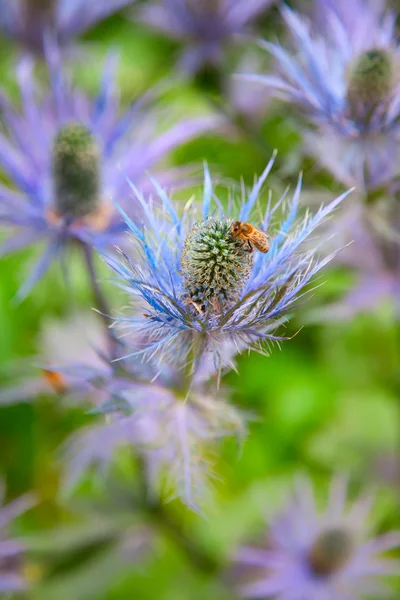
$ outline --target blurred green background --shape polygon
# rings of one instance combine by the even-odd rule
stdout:
[[[268,357],[251,354],[238,359],[238,374],[229,373],[222,383],[230,390],[232,401],[250,413],[249,435],[241,447],[230,439],[223,444],[215,469],[221,479],[216,481],[216,501],[204,520],[173,501],[168,508],[202,547],[222,557],[237,543],[258,534],[266,516],[274,513],[289,490],[295,473],[309,471],[323,499],[332,473],[339,471],[350,472],[353,492],[377,484],[377,502],[374,512],[378,530],[400,527],[398,504],[400,478],[394,462],[399,444],[400,400],[397,393],[399,382],[399,325],[395,322],[392,308],[389,304],[349,321],[307,325]],[[25,571],[35,586],[24,598],[43,600],[119,600],[138,597],[142,600],[202,600],[230,598],[221,585],[191,565],[170,535],[155,531],[149,552],[141,552],[141,559],[121,557],[120,537],[143,527],[145,521],[129,512],[129,493],[116,472],[105,482],[98,481],[71,498],[60,498],[58,493],[60,473],[59,448],[68,435],[89,420],[82,409],[45,396],[36,401],[0,408],[0,472],[6,483],[9,500],[33,488],[40,500],[38,507],[21,519],[15,533],[28,536],[30,551]],[[173,83],[178,45],[122,16],[114,16],[91,31],[81,43],[90,51],[90,60],[71,62],[75,80],[88,91],[95,91],[105,54],[112,46],[121,52],[119,79],[125,106],[164,76],[172,81],[165,99],[166,109],[181,117],[211,110],[203,92],[190,82]],[[91,310],[92,302],[85,275],[71,255],[73,297],[68,295],[56,265],[22,305],[15,305],[13,298],[29,267],[30,254],[26,252],[0,261],[0,344],[1,376],[5,383],[13,380],[11,365],[37,353],[41,325],[47,316],[61,317],[78,306]],[[311,188],[315,199],[333,197],[342,188],[301,153],[301,134],[292,115],[283,106],[272,102],[258,126],[268,149],[279,149],[277,165],[269,182],[276,196],[288,184],[294,184],[299,169],[305,170],[305,200]],[[242,176],[248,185],[268,161],[268,150],[262,151],[249,136],[239,134],[225,138],[209,134],[177,150],[170,159],[171,164],[202,164],[206,159],[213,174],[229,180]],[[323,273],[324,284],[296,314],[287,331],[292,335],[306,322],[308,310],[342,295],[355,277],[337,266]],[[7,40],[0,40],[0,85],[15,94],[14,71],[17,51]],[[276,36],[280,21],[278,11],[273,9],[263,23],[265,37]],[[267,69],[265,54],[260,63]],[[245,50],[239,45],[238,56]]]

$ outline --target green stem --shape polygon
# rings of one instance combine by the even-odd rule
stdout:
[[[110,324],[111,312],[107,301],[98,283],[94,262],[93,251],[91,247],[86,244],[82,244],[82,248],[85,262],[89,278],[96,307],[104,324],[108,341],[110,359],[112,360],[118,357],[117,349],[119,344],[118,341],[110,329]]]
[[[183,552],[193,566],[203,573],[209,576],[217,574],[222,568],[222,563],[213,555],[207,552],[192,540],[183,532],[181,524],[173,517],[159,499],[154,494],[150,488],[148,482],[146,475],[146,470],[143,457],[137,454],[134,459],[138,469],[138,489],[139,493],[138,500],[139,508],[156,527],[167,535]]]

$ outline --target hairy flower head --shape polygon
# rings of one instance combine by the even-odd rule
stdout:
[[[64,217],[73,219],[86,216],[94,212],[98,206],[100,199],[100,152],[97,144],[89,130],[80,123],[71,123],[61,128],[56,136],[53,146],[53,172],[55,192],[55,208],[58,214]]]
[[[181,257],[184,294],[204,311],[208,309],[220,311],[222,307],[230,307],[237,301],[250,276],[252,264],[252,255],[241,241],[232,235],[232,219],[224,219],[210,217],[195,224],[189,232],[185,240]]]
[[[399,561],[382,557],[382,553],[400,547],[400,532],[391,532],[375,538],[367,536],[366,520],[372,503],[369,497],[360,498],[347,510],[346,503],[346,483],[344,479],[335,478],[332,483],[328,506],[324,514],[318,514],[309,480],[300,480],[296,488],[296,493],[288,509],[271,522],[267,536],[267,548],[241,547],[234,559],[243,569],[249,569],[249,580],[240,590],[242,596],[248,598],[270,598],[320,600],[325,597],[334,600],[344,600],[348,598],[386,597],[390,589],[380,579],[388,575],[399,576]]]
[[[66,245],[73,240],[102,249],[121,244],[126,225],[113,204],[113,198],[134,217],[141,208],[139,202],[132,204],[125,175],[143,189],[149,185],[143,174],[162,159],[170,150],[221,122],[218,118],[206,116],[184,121],[165,129],[154,107],[154,100],[158,94],[154,89],[135,102],[124,115],[120,115],[118,93],[115,82],[117,66],[114,56],[110,56],[106,63],[99,93],[93,100],[72,86],[64,74],[57,48],[50,41],[47,50],[50,90],[44,93],[37,88],[33,72],[33,61],[24,58],[17,71],[22,101],[21,112],[4,94],[0,98],[4,130],[0,135],[0,166],[14,185],[12,189],[3,184],[0,188],[0,222],[5,226],[8,237],[0,249],[0,255],[15,251],[35,242],[45,242],[46,249],[34,267],[18,296],[23,299],[44,273],[54,259],[60,257]],[[182,178],[182,169],[171,169],[159,174],[160,179],[169,184]]]
[[[165,191],[153,180],[159,203],[149,204],[134,185],[132,191],[145,209],[145,217],[142,225],[136,225],[125,217],[132,234],[133,247],[136,251],[133,260],[127,253],[121,253],[121,261],[106,256],[108,263],[118,275],[121,287],[132,295],[135,307],[131,313],[115,320],[115,326],[126,333],[127,357],[142,355],[184,366],[193,354],[212,356],[219,369],[224,365],[221,350],[228,343],[238,350],[250,347],[265,350],[266,343],[281,339],[275,332],[294,306],[305,285],[331,258],[318,259],[310,247],[302,248],[303,242],[343,199],[344,194],[312,217],[308,215],[301,221],[295,222],[300,195],[300,181],[291,200],[286,203],[282,223],[273,223],[287,196],[287,191],[275,206],[268,202],[263,213],[258,201],[262,186],[273,164],[273,158],[250,192],[235,204],[232,199],[225,210],[213,190],[209,174],[206,168],[202,209],[191,201],[179,212]],[[272,237],[270,250],[266,254],[256,251],[251,259],[245,246],[234,240],[229,232],[229,225],[236,219],[251,222],[261,230],[271,232]],[[129,334],[135,349],[129,353]],[[137,343],[142,346],[142,351],[137,351]]]

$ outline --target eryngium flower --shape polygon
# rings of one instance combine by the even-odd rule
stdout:
[[[208,66],[218,68],[221,64],[227,44],[231,43],[236,34],[244,33],[248,24],[270,6],[273,0],[201,0],[161,0],[152,2],[145,6],[139,14],[139,18],[170,36],[182,40],[188,44],[182,58],[182,67],[189,72],[196,72],[201,68]]]
[[[382,553],[400,547],[400,532],[393,532],[374,538],[367,538],[366,521],[371,504],[370,498],[361,498],[346,510],[346,482],[342,479],[335,479],[332,484],[328,505],[324,514],[320,515],[315,507],[313,491],[308,480],[299,482],[295,495],[288,509],[270,524],[266,548],[244,547],[238,550],[235,560],[244,570],[249,569],[249,579],[240,590],[244,598],[279,598],[283,600],[345,600],[375,597],[381,598],[387,595],[389,587],[379,579],[388,575],[400,575],[400,561],[382,557]]]
[[[227,343],[238,349],[253,348],[264,351],[268,343],[282,339],[275,334],[279,325],[286,321],[309,281],[333,257],[316,258],[316,247],[303,247],[306,240],[344,198],[345,193],[327,206],[322,208],[312,217],[308,214],[301,220],[296,222],[301,186],[300,179],[291,200],[286,202],[287,192],[274,207],[268,202],[263,214],[258,199],[263,184],[273,164],[273,158],[249,194],[236,203],[230,201],[225,211],[213,190],[209,174],[206,168],[202,208],[191,200],[181,212],[154,179],[153,181],[160,203],[148,204],[135,186],[131,186],[135,197],[141,202],[145,212],[145,218],[142,225],[136,225],[125,215],[126,222],[130,228],[135,256],[134,261],[122,252],[120,261],[110,256],[106,260],[120,278],[119,285],[132,295],[134,308],[131,315],[115,320],[115,325],[134,338],[132,345],[142,344],[142,349],[128,352],[131,356],[154,356],[160,360],[183,366],[195,356],[211,354],[218,368],[225,366],[220,350]],[[230,227],[235,220],[248,221],[271,234],[269,252],[264,254],[256,250],[250,255],[248,244],[234,238]],[[279,224],[276,216],[282,208],[284,215]],[[143,335],[147,335],[147,341],[143,343]]]
[[[398,149],[400,106],[400,92],[398,72],[399,50],[395,28],[395,15],[383,9],[383,4],[365,1],[355,13],[353,19],[341,18],[342,12],[329,2],[324,8],[325,27],[322,34],[320,24],[315,26],[286,7],[282,12],[292,37],[294,51],[266,41],[260,44],[277,58],[279,72],[276,76],[250,75],[244,76],[265,84],[274,89],[277,95],[299,107],[303,115],[318,128],[316,135],[308,135],[308,146],[322,163],[347,185],[362,185],[368,189],[388,185],[398,173],[399,153]]]
[[[99,423],[77,432],[68,442],[64,456],[66,462],[65,489],[71,489],[90,467],[101,468],[104,472],[115,460],[119,450],[129,448],[140,459],[145,471],[144,476],[151,493],[169,498],[179,497],[189,508],[199,510],[202,504],[209,499],[211,475],[219,440],[227,436],[243,435],[245,431],[244,418],[234,407],[225,402],[221,393],[212,393],[201,379],[195,380],[190,391],[183,396],[179,388],[182,382],[181,374],[170,368],[162,369],[148,363],[140,365],[136,364],[133,371],[119,370],[106,375],[103,370],[86,369],[82,364],[76,372],[86,384],[97,388],[103,397],[109,397],[98,410],[101,414]]]
[[[42,54],[45,36],[51,33],[61,46],[65,46],[74,38],[98,22],[131,3],[134,0],[4,0],[0,0],[0,28],[5,35],[13,38],[31,52]]]
[[[8,594],[26,589],[27,583],[22,573],[24,544],[16,539],[10,539],[7,531],[12,521],[35,505],[35,501],[33,497],[27,494],[5,505],[0,508],[0,593],[4,594]],[[0,485],[0,503],[3,504],[5,491],[4,485]]]
[[[22,61],[17,73],[22,101],[21,113],[3,94],[0,99],[5,133],[0,134],[0,165],[14,185],[16,190],[0,185],[0,219],[10,235],[0,250],[0,255],[14,251],[38,241],[45,241],[48,246],[19,293],[22,298],[26,295],[69,241],[74,240],[104,249],[118,243],[126,226],[110,199],[115,199],[127,210],[127,201],[131,206],[130,214],[135,215],[140,206],[133,206],[124,175],[129,177],[138,185],[149,185],[143,178],[144,172],[158,162],[172,149],[217,124],[216,118],[207,116],[184,121],[160,133],[160,114],[148,106],[152,93],[138,100],[126,114],[120,117],[118,109],[118,92],[115,85],[116,63],[111,57],[106,64],[100,90],[96,98],[90,100],[78,89],[73,89],[64,74],[53,46],[48,52],[51,89],[44,95],[40,95],[35,85],[32,62],[28,59]],[[171,170],[159,175],[166,182],[171,182],[181,176],[181,171]]]
[[[14,365],[4,365],[7,375],[13,381],[18,380],[19,384],[3,385],[0,394],[0,406],[31,401],[41,396],[65,396],[68,402],[78,402],[82,404],[84,400],[91,401],[94,406],[100,404],[109,397],[89,383],[88,372],[104,377],[112,372],[107,358],[108,352],[108,342],[104,325],[93,311],[72,313],[61,319],[47,318],[43,321],[39,336],[37,355],[29,357]],[[80,375],[80,365],[84,367],[85,379]]]

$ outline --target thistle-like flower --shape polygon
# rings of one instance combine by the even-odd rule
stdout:
[[[249,578],[240,591],[244,598],[281,598],[285,600],[346,600],[354,598],[386,597],[390,589],[380,580],[387,575],[399,576],[400,561],[382,557],[381,555],[400,546],[400,532],[391,532],[375,538],[367,538],[366,521],[371,504],[370,498],[360,498],[347,511],[346,506],[346,484],[344,480],[335,479],[332,484],[327,510],[322,516],[317,511],[310,482],[306,480],[299,482],[295,496],[288,510],[270,524],[266,548],[244,547],[237,552],[235,560],[244,570],[249,569]]]
[[[65,395],[70,403],[75,400],[81,404],[85,400],[94,405],[100,404],[109,398],[108,393],[103,393],[90,384],[88,373],[92,373],[93,377],[97,376],[106,377],[112,372],[108,358],[108,342],[104,326],[95,313],[74,312],[62,319],[47,318],[43,322],[39,337],[37,355],[11,367],[8,365],[7,372],[17,376],[18,380],[23,373],[23,381],[16,385],[4,385],[0,393],[0,405],[12,404],[33,401],[39,396],[56,396]],[[85,378],[80,373],[80,367],[84,368]]]
[[[114,462],[119,449],[127,448],[140,459],[149,491],[155,495],[165,495],[169,498],[178,497],[190,508],[198,511],[207,499],[210,489],[210,477],[219,439],[228,436],[243,436],[245,429],[244,417],[224,400],[220,392],[217,398],[200,376],[195,380],[189,392],[183,392],[182,387],[184,380],[181,373],[170,367],[163,369],[153,363],[131,365],[132,369],[115,369],[115,362],[107,375],[103,370],[86,369],[83,364],[76,369],[76,373],[86,385],[97,388],[105,401],[96,409],[100,414],[98,423],[76,433],[67,443],[65,455],[66,467],[65,488],[70,490],[89,468],[99,467],[104,471]]]
[[[0,28],[4,34],[14,39],[29,51],[38,54],[43,54],[45,36],[51,34],[61,46],[66,46],[73,39],[100,21],[124,7],[131,4],[133,0],[98,0],[94,2],[90,0],[0,0]]]
[[[279,72],[276,76],[250,75],[244,76],[272,87],[277,95],[299,107],[304,117],[317,128],[315,132],[307,135],[308,145],[318,159],[347,185],[361,186],[368,191],[389,185],[398,174],[399,152],[398,148],[400,105],[400,81],[398,75],[399,50],[395,30],[395,14],[383,9],[383,4],[366,1],[354,3],[359,9],[350,2],[346,12],[330,2],[324,3],[323,16],[325,27],[321,29],[320,19],[317,27],[286,7],[282,12],[292,37],[294,51],[285,49],[279,45],[265,41],[260,44],[277,58]],[[355,13],[352,19],[348,17],[350,12]]]
[[[235,35],[245,32],[247,25],[271,5],[273,0],[204,0],[200,2],[196,0],[158,0],[150,3],[139,12],[139,17],[143,21],[164,32],[171,37],[179,39],[187,43],[187,47],[182,57],[182,66],[187,72],[195,73],[205,68],[219,68],[227,45],[232,42]]]
[[[0,593],[4,594],[8,594],[20,591],[26,589],[28,584],[23,575],[21,567],[23,566],[22,558],[25,547],[23,543],[15,539],[9,539],[7,530],[13,520],[34,506],[36,502],[33,497],[27,494],[5,505],[0,508]],[[0,500],[3,504],[5,490],[3,485],[0,486]]]
[[[33,63],[28,59],[22,61],[18,73],[22,105],[21,113],[2,95],[0,101],[6,133],[0,134],[0,165],[15,186],[12,190],[3,184],[0,189],[0,221],[12,233],[0,249],[0,254],[11,252],[35,242],[46,241],[47,248],[20,291],[21,298],[25,296],[67,244],[72,240],[104,249],[118,243],[126,226],[110,199],[115,199],[127,210],[126,200],[132,204],[124,175],[131,177],[139,186],[145,183],[142,175],[174,148],[217,124],[216,118],[207,116],[182,122],[160,133],[160,120],[155,110],[149,110],[150,97],[143,97],[123,116],[118,116],[118,92],[115,85],[116,65],[113,57],[107,62],[99,94],[93,101],[83,95],[80,90],[71,88],[70,82],[64,77],[56,48],[52,46],[48,51],[51,90],[40,98],[32,73]],[[182,175],[179,170],[170,170],[159,176],[167,182],[172,182]],[[139,208],[137,203],[129,212],[133,217]]]
[[[145,212],[143,226],[136,225],[125,215],[126,222],[130,228],[135,254],[134,261],[121,252],[121,261],[109,256],[106,260],[120,278],[119,285],[134,297],[134,308],[131,314],[115,320],[115,326],[131,336],[134,349],[126,355],[136,357],[141,355],[183,366],[197,364],[201,357],[212,357],[218,370],[223,369],[225,358],[221,349],[229,345],[237,352],[245,348],[265,350],[268,343],[283,339],[276,334],[277,327],[285,321],[311,278],[333,257],[315,258],[316,250],[304,246],[304,242],[335,208],[347,194],[342,195],[326,207],[296,223],[301,184],[300,179],[291,200],[285,204],[287,192],[273,208],[269,201],[263,213],[257,201],[263,184],[273,164],[272,158],[264,172],[249,194],[236,203],[231,200],[225,211],[213,190],[209,174],[206,168],[202,210],[190,200],[182,211],[178,210],[163,189],[153,180],[160,203],[148,204],[136,187],[132,184],[133,195],[141,202]],[[270,249],[266,254],[260,252],[234,234],[232,226],[235,220],[250,222],[270,234]],[[280,225],[276,216],[282,207],[285,214]],[[257,229],[262,238],[266,235]],[[229,361],[235,352],[230,351]],[[125,339],[127,350],[130,342]]]

